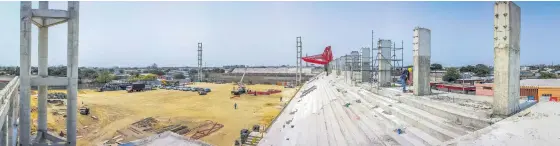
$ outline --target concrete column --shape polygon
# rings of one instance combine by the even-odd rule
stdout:
[[[67,131],[67,146],[76,146],[76,136],[77,131],[76,127],[77,113],[77,97],[78,71],[78,54],[79,32],[79,1],[68,1],[68,11],[69,15],[68,26],[68,46],[67,50],[68,54],[68,61],[67,73],[69,85],[67,87],[68,96],[67,99],[68,102],[67,107],[67,119],[66,123]]]
[[[350,66],[351,64],[351,84],[353,85],[357,83],[362,80],[358,77],[362,77],[359,74],[360,69],[361,71],[360,62],[360,53],[357,51],[352,51],[350,55],[351,55]]]
[[[371,63],[370,58],[371,52],[370,48],[362,48],[362,57],[361,61],[362,75],[362,82],[369,82],[371,81],[370,76],[371,78]]]
[[[392,44],[391,40],[379,40],[378,45],[379,43],[379,49],[380,53],[378,53],[378,58],[379,70],[378,81],[380,86],[383,87],[390,86],[391,82],[391,56],[391,48]]]
[[[514,2],[496,2],[494,6],[494,64],[494,90],[493,110],[494,114],[506,116],[513,114],[519,110],[518,104],[518,100],[520,96],[520,81],[519,77],[520,71],[520,61],[519,63],[520,55],[520,8]]]
[[[48,27],[39,27],[38,53],[39,58],[38,61],[38,72],[39,76],[44,77],[48,77]],[[39,86],[38,89],[38,131],[43,131],[44,135],[47,131],[47,102],[48,86]],[[48,10],[48,1],[39,1],[39,9]],[[43,18],[42,24],[46,24],[46,18]],[[46,142],[43,137],[40,142],[41,143]]]
[[[20,106],[19,133],[19,140],[21,146],[29,146],[30,144],[30,88],[30,81],[31,43],[31,20],[32,16],[31,1],[20,1],[21,6],[20,13],[20,76],[20,100],[21,108]]]
[[[413,48],[413,87],[414,95],[421,96],[425,95],[429,95],[431,91],[429,83],[430,83],[430,70],[431,62],[430,64],[431,54],[431,29],[417,27],[414,29]]]

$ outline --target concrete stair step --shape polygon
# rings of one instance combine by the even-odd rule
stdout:
[[[438,116],[457,123],[466,129],[469,129],[469,131],[473,131],[479,129],[489,126],[492,122],[490,120],[473,115],[475,114],[464,112],[466,111],[456,110],[454,107],[446,106],[440,104],[436,104],[430,101],[426,100],[420,100],[413,97],[405,96],[401,95],[401,97],[394,97],[389,96],[392,100],[396,100],[407,105],[415,108],[420,109],[433,115],[438,115]],[[475,111],[471,111],[474,113]]]
[[[435,137],[441,141],[452,139],[453,137],[457,137],[461,135],[456,133],[455,133],[440,127],[437,125],[431,123],[418,117],[413,114],[406,113],[406,112],[398,108],[401,106],[407,106],[405,105],[398,105],[401,103],[391,103],[386,101],[388,100],[382,101],[382,97],[375,95],[373,96],[369,96],[371,97],[378,100],[380,104],[378,104],[383,110],[388,111],[393,115],[413,126],[414,126]],[[414,109],[420,111],[422,111],[419,109]]]
[[[408,106],[403,106],[399,105],[398,107],[402,110],[409,113],[416,115],[417,117],[430,123],[434,123],[440,127],[458,134],[463,135],[467,134],[468,132],[472,132],[472,130],[461,127],[463,126],[457,125],[449,124],[450,121],[441,117],[434,115],[422,110],[419,110],[415,108]]]
[[[385,120],[389,122],[390,124],[391,129],[395,129],[400,128],[406,131],[402,134],[398,134],[398,135],[402,139],[398,142],[403,145],[409,145],[420,146],[427,145],[429,146],[441,144],[441,141],[422,131],[418,129],[411,126],[407,123],[401,120],[395,116],[394,115],[386,114],[382,108],[377,108],[373,110]],[[395,134],[397,134],[396,131],[391,131]]]
[[[409,124],[412,121],[403,121],[402,117],[396,116],[391,113],[399,113],[396,115],[402,115],[403,112],[399,110],[395,111],[393,107],[389,106],[389,103],[385,101],[379,99],[362,97],[352,92],[347,92],[350,94],[354,94],[358,99],[362,100],[361,104],[366,104],[370,107],[375,107],[376,104],[378,108],[374,108],[373,111],[375,115],[379,115],[382,119],[388,123],[385,129],[389,129],[385,132],[401,145],[436,145],[441,143],[441,140],[438,139],[423,131],[413,127],[414,125]],[[412,130],[407,133],[401,134],[397,134],[394,130],[398,128],[404,128]],[[430,125],[431,128],[436,127],[435,125],[424,122],[423,124]],[[433,132],[439,130],[443,130],[440,128],[433,128],[437,130],[429,129]],[[372,99],[377,100],[377,103],[370,100]],[[406,116],[412,116],[410,115],[403,115]],[[447,134],[450,133],[446,130]],[[390,111],[388,113],[384,111]],[[449,135],[454,135],[453,133]]]

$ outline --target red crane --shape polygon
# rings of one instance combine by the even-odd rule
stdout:
[[[328,63],[333,60],[333,54],[332,56],[331,46],[327,46],[322,54],[315,55],[306,57],[302,57],[302,59],[303,61],[311,63],[324,65],[325,69],[326,73],[327,71],[327,75],[328,77],[328,72],[327,67],[328,69]]]
[[[315,55],[306,57],[302,57],[302,60],[306,62],[317,64],[325,65],[329,63],[333,58],[331,48],[331,46],[327,46],[322,54]]]

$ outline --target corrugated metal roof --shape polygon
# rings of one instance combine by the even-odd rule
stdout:
[[[521,86],[549,86],[553,87],[556,86],[560,87],[560,79],[523,79],[525,80],[521,80],[520,83]]]

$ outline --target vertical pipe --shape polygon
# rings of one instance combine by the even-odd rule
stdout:
[[[76,146],[76,136],[77,128],[76,130],[77,108],[77,97],[78,65],[78,55],[79,47],[78,49],[79,35],[79,1],[69,1],[68,4],[68,11],[69,15],[68,26],[68,62],[67,72],[68,80],[67,93],[68,91],[67,118],[66,124],[67,132],[67,146]]]
[[[38,60],[38,72],[39,76],[44,77],[48,76],[48,39],[48,27],[39,26],[39,30],[38,51],[38,55],[39,59]],[[42,131],[42,134],[45,134],[47,131],[47,94],[48,86],[39,86],[38,89],[39,90],[38,95],[38,131]],[[39,8],[44,10],[48,9],[48,1],[39,1]],[[40,143],[46,142],[41,138]],[[41,24],[45,25],[45,18]]]
[[[30,66],[31,57],[30,59],[31,51],[31,19],[32,15],[31,10],[31,1],[24,1],[20,2],[20,6],[21,4],[20,13],[20,92],[20,100],[21,108],[20,106],[19,134],[20,146],[29,146],[30,144],[30,88]]]

